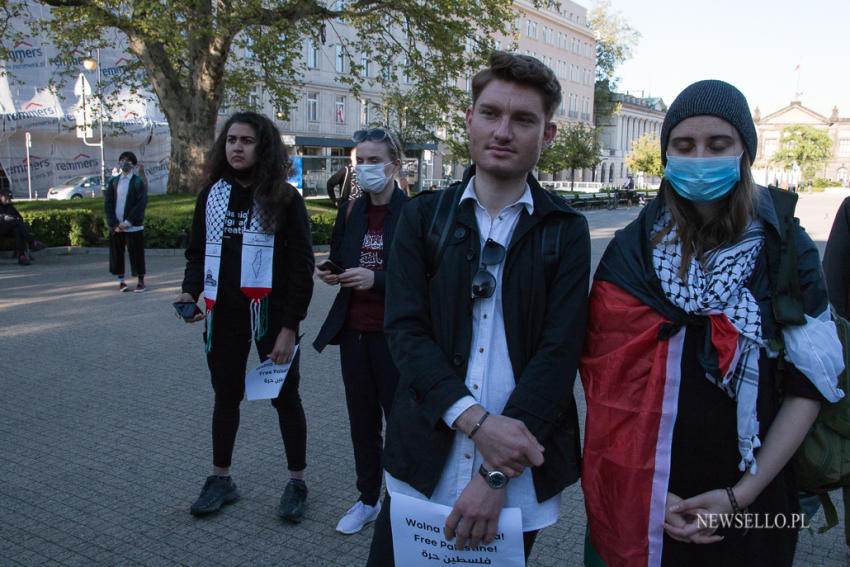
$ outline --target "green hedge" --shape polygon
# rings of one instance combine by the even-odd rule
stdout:
[[[83,210],[57,210],[26,211],[20,214],[30,226],[33,233],[38,239],[50,246],[90,246],[96,244],[103,235],[102,220],[91,211]]]
[[[312,215],[310,218],[312,226],[312,241],[313,245],[321,245],[330,244],[333,228],[335,221],[336,215],[332,214],[322,214],[318,215]]]
[[[88,210],[43,210],[21,211],[21,215],[30,226],[35,237],[50,246],[90,246],[103,245],[108,237],[108,230],[103,216]],[[145,230],[145,243],[147,248],[183,248],[191,226],[192,213],[181,213],[170,215],[146,215],[144,224]],[[315,214],[310,217],[312,225],[312,239],[314,245],[330,244],[331,236],[335,219],[335,214]],[[13,239],[3,237],[0,241],[0,250],[11,250],[13,246]]]
[[[85,246],[104,245],[108,235],[103,212],[103,197],[60,201],[16,201],[15,206],[30,225],[35,236],[50,246]],[[187,194],[150,195],[144,224],[146,246],[150,248],[181,248],[184,244],[184,239],[190,230],[196,196]],[[329,244],[331,236],[336,210],[328,199],[307,199],[305,204],[313,226],[313,244]],[[12,238],[2,238],[0,242],[0,250],[11,250],[13,246]]]

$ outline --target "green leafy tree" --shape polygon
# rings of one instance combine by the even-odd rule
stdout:
[[[466,129],[465,114],[458,112],[449,118],[446,128],[447,133],[446,140],[443,140],[447,148],[447,152],[450,157],[453,164],[465,167],[472,163],[467,133]]]
[[[206,152],[214,137],[218,112],[226,93],[229,108],[249,107],[249,92],[263,89],[283,116],[290,111],[302,86],[299,80],[306,66],[302,48],[308,40],[318,47],[328,42],[337,45],[346,60],[345,71],[335,78],[357,96],[364,84],[380,91],[406,81],[424,99],[439,107],[459,97],[453,78],[465,76],[480,66],[491,35],[505,32],[515,17],[509,0],[484,0],[458,3],[451,0],[284,0],[278,1],[246,0],[236,3],[225,0],[189,0],[118,2],[103,0],[39,0],[52,8],[52,17],[41,19],[38,4],[29,17],[25,0],[2,0],[6,14],[21,14],[32,31],[49,35],[70,64],[72,49],[87,51],[114,43],[115,33],[125,36],[132,64],[123,67],[122,84],[152,89],[168,121],[172,144],[168,192],[200,190]],[[382,70],[373,78],[363,78],[364,53],[371,63]],[[15,36],[4,32],[4,45],[14,44]]]
[[[796,166],[800,168],[805,179],[814,179],[817,171],[828,162],[832,154],[833,141],[826,131],[807,125],[793,125],[784,127],[781,148],[772,157],[771,162],[782,166],[787,170],[791,170]]]
[[[594,107],[595,121],[598,126],[601,119],[610,116],[618,111],[618,105],[609,101],[617,87],[616,68],[632,56],[632,51],[639,41],[641,34],[630,26],[620,12],[615,12],[612,8],[610,0],[596,0],[587,15],[588,27],[593,30],[596,37],[596,79],[594,97]]]
[[[540,171],[554,175],[563,170],[571,170],[571,188],[574,184],[575,169],[594,168],[599,162],[599,142],[597,130],[590,127],[581,122],[567,124],[561,123],[552,144],[542,152],[537,166]]]
[[[627,153],[625,160],[627,167],[634,172],[642,172],[649,176],[655,176],[659,177],[663,176],[664,171],[664,167],[661,160],[660,143],[658,133],[654,132],[650,132],[633,141],[632,147],[631,151]]]

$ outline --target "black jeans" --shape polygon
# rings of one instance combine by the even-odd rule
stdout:
[[[215,396],[212,424],[213,450],[213,464],[217,467],[229,467],[240,419],[239,407],[245,392],[244,378],[252,341],[247,317],[236,319],[215,316],[213,322],[211,350],[206,354]],[[299,349],[277,398],[270,401],[277,411],[289,471],[299,471],[306,468],[306,420],[298,389],[300,380],[299,363],[301,353]],[[271,329],[280,329],[279,325],[270,324],[268,332],[256,345],[260,360],[264,360],[273,347],[278,334]]]
[[[15,220],[7,221],[0,221],[0,237],[12,236],[14,240],[14,246],[15,256],[19,257],[26,254],[28,245],[33,245],[33,237],[27,224],[21,220],[16,218]]]
[[[393,363],[383,332],[363,332],[347,327],[339,335],[341,364],[353,446],[358,489],[360,493],[360,499],[367,505],[375,505],[379,500],[381,484],[382,422],[382,409],[384,418],[388,417],[398,381],[399,374]]]
[[[110,273],[121,276],[125,274],[125,246],[129,254],[131,270],[132,275],[140,277],[146,275],[146,270],[144,252],[144,230],[133,232],[110,232],[110,250],[109,267]]]
[[[367,562],[367,567],[395,567],[393,542],[390,518],[391,497],[386,493],[383,501],[381,510],[374,526],[373,539],[370,548],[370,553]],[[527,564],[535,540],[540,530],[523,532],[523,537],[525,560]]]

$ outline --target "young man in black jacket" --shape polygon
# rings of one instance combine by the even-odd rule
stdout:
[[[104,196],[104,204],[110,239],[110,253],[109,266],[110,272],[119,278],[119,291],[129,291],[125,278],[125,263],[124,252],[126,247],[129,253],[132,274],[139,279],[134,292],[143,292],[147,289],[144,282],[145,270],[143,221],[147,200],[147,186],[143,179],[132,172],[137,163],[137,159],[133,152],[125,151],[119,157],[119,174],[108,181]]]
[[[404,208],[397,227],[388,273],[385,330],[394,360],[401,375],[388,424],[384,458],[388,495],[402,494],[453,507],[443,530],[456,549],[494,541],[502,507],[521,508],[526,559],[538,530],[558,521],[561,490],[578,479],[580,467],[579,429],[573,387],[584,335],[591,243],[585,219],[557,197],[543,190],[530,172],[557,132],[551,116],[561,100],[561,87],[552,71],[533,57],[494,52],[488,67],[473,78],[473,104],[465,115],[474,167],[443,198],[454,198],[454,221],[444,228],[437,213],[439,192],[414,199]],[[394,565],[389,506],[384,506],[376,526],[368,565]],[[443,235],[445,243],[431,262],[431,232]],[[544,250],[553,250],[555,258],[544,259]]]

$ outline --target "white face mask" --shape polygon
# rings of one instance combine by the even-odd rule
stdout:
[[[391,178],[385,174],[385,168],[389,163],[381,164],[356,164],[356,175],[358,183],[364,192],[375,193],[379,193],[384,190]]]

